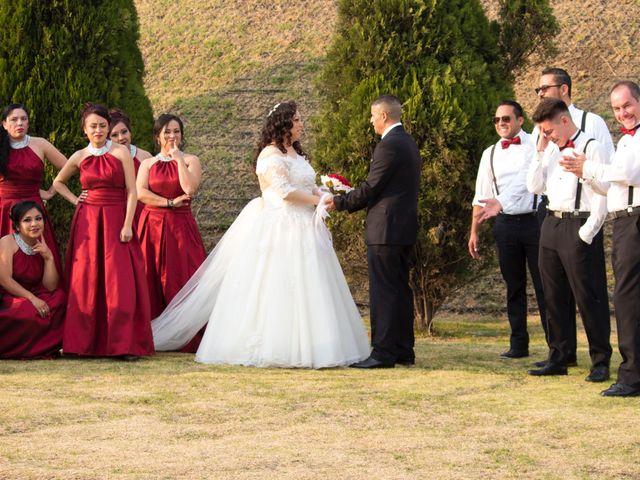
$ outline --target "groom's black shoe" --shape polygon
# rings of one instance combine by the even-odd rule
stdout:
[[[394,368],[394,363],[388,363],[382,362],[370,356],[364,360],[350,365],[351,368],[374,369],[372,368]]]
[[[415,366],[415,358],[398,358],[395,363],[402,366],[406,367],[410,367]]]

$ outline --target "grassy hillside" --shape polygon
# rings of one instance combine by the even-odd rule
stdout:
[[[302,113],[308,119],[316,110],[317,104],[312,81],[321,67],[336,20],[337,0],[246,0],[208,0],[202,1],[136,0],[141,27],[141,47],[147,71],[145,85],[156,114],[166,111],[176,112],[184,117],[189,151],[200,156],[206,170],[204,184],[194,206],[207,247],[212,247],[246,202],[259,193],[250,163],[254,145],[262,120],[272,105],[284,99],[294,99],[299,102]],[[558,40],[561,53],[551,63],[568,69],[575,79],[574,99],[579,106],[595,111],[605,117],[615,129],[607,102],[608,88],[615,78],[638,78],[640,58],[633,52],[638,50],[639,27],[640,9],[639,0],[587,0],[580,2],[560,0],[551,2],[562,27]],[[499,273],[495,269],[486,281],[462,290],[451,299],[448,308],[501,310],[504,303]],[[532,89],[537,85],[538,73],[545,66],[534,59],[530,67],[519,75],[516,87],[517,99],[531,112],[537,101]],[[357,298],[363,303],[367,293],[362,291],[362,269],[348,271],[352,285],[357,285]],[[494,10],[496,2],[487,0],[485,5],[490,14]]]

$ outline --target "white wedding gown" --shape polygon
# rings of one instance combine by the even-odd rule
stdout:
[[[346,365],[366,358],[370,351],[366,332],[330,241],[330,235],[323,223],[314,217],[314,207],[293,203],[282,199],[294,189],[311,193],[316,189],[314,170],[304,157],[293,158],[267,146],[258,159],[256,170],[263,196],[251,201],[243,210],[202,265],[152,325],[156,351],[176,350],[184,346],[206,322],[207,328],[195,358],[197,362],[241,365],[320,368]]]

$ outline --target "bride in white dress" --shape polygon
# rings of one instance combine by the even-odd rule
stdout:
[[[177,350],[189,341],[203,325],[208,324],[194,360],[202,363],[318,368],[348,365],[366,358],[370,351],[366,332],[323,223],[314,216],[315,205],[319,204],[322,193],[315,184],[316,173],[304,156],[299,140],[303,132],[303,124],[294,102],[284,102],[275,106],[268,115],[259,144],[256,170],[262,194],[246,206],[202,265],[152,325],[156,351]]]

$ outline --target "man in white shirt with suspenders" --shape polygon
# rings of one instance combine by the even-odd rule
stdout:
[[[527,304],[526,289],[528,264],[534,286],[542,323],[546,329],[544,298],[538,267],[539,227],[536,215],[538,196],[528,192],[526,185],[526,172],[536,150],[529,135],[521,129],[524,119],[522,107],[516,101],[504,100],[498,106],[493,121],[500,140],[483,152],[477,176],[470,235],[468,246],[470,255],[476,259],[480,258],[480,248],[477,231],[479,223],[492,216],[488,211],[493,207],[497,215],[493,228],[493,232],[497,247],[500,269],[507,288],[507,314],[511,329],[510,348],[500,355],[504,358],[521,358],[529,355],[529,336],[527,330]]]
[[[583,111],[575,106],[572,101],[572,79],[565,69],[554,67],[547,67],[542,72],[535,92],[540,100],[554,98],[562,100],[567,106],[574,124],[580,128],[589,138],[593,138],[604,146],[609,158],[613,156],[614,148],[611,136],[606,123],[600,116],[592,112]],[[576,332],[575,307],[572,319],[573,327],[570,342],[570,350],[568,366],[576,365]],[[546,196],[543,195],[539,208],[539,219],[541,223],[546,215]],[[535,127],[531,134],[533,142],[537,144],[539,137],[538,127]],[[544,366],[544,361],[535,363],[539,367]],[[600,241],[600,237],[596,237],[596,241]]]
[[[607,195],[607,206],[613,219],[612,254],[612,262],[616,281],[614,295],[619,349],[622,357],[622,362],[618,370],[617,382],[600,393],[604,396],[623,397],[640,396],[640,191],[640,136],[638,132],[640,125],[640,85],[630,81],[621,81],[614,85],[610,93],[611,104],[617,121],[622,125],[621,131],[623,135],[619,141],[611,165],[602,165],[587,159],[582,155],[575,159],[567,159],[561,163],[564,168],[592,185],[595,190]]]
[[[603,382],[609,378],[609,365],[612,352],[610,342],[610,318],[602,238],[602,226],[607,215],[606,199],[567,171],[560,164],[563,158],[585,153],[587,159],[599,164],[609,164],[609,158],[605,148],[576,127],[564,102],[558,99],[543,99],[533,114],[533,120],[538,126],[540,133],[536,156],[531,162],[527,176],[527,187],[531,193],[547,193],[549,204],[540,235],[539,264],[547,309],[549,354],[548,362],[541,368],[528,371],[533,376],[566,375],[572,335],[575,331],[572,323],[573,303],[568,293],[573,292],[587,335],[592,366],[586,381]]]

